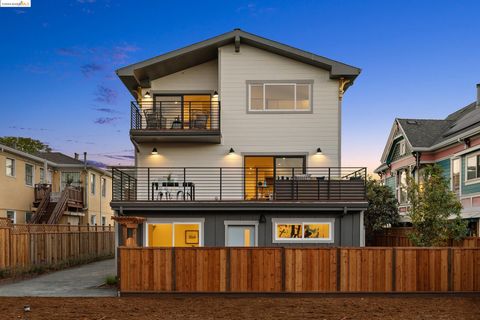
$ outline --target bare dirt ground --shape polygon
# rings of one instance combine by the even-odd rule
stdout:
[[[301,297],[297,296],[287,297],[278,297],[198,296],[193,297],[181,296],[133,297],[111,298],[0,298],[0,319],[24,319],[23,306],[27,304],[31,306],[31,312],[27,314],[27,319],[147,319],[290,319],[400,319],[404,320],[415,319],[480,319],[480,296],[416,296],[375,296]]]

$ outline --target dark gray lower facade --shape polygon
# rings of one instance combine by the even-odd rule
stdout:
[[[364,245],[363,218],[363,210],[359,209],[338,211],[314,210],[303,211],[299,210],[211,210],[169,210],[164,208],[156,210],[150,207],[147,211],[137,207],[135,210],[122,209],[122,215],[129,216],[146,217],[146,222],[138,229],[138,243],[142,246],[149,246],[148,236],[149,224],[174,223],[199,223],[199,245],[206,247],[220,247],[233,245],[237,232],[234,226],[249,226],[254,234],[250,245],[259,247],[290,246],[304,247],[321,246],[350,246],[355,247]],[[327,224],[327,236],[322,239],[304,239],[280,238],[276,233],[282,225],[298,224],[306,224]]]

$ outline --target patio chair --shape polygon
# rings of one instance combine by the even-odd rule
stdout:
[[[199,113],[197,114],[196,114],[195,118],[193,121],[193,125],[192,127],[196,129],[205,129],[207,128],[208,114],[203,113]]]

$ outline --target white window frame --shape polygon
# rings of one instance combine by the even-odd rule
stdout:
[[[456,191],[453,188],[454,178],[453,180],[454,174],[454,163],[455,161],[459,161],[459,173],[458,171],[459,177],[459,185],[458,196],[461,196],[462,192],[462,160],[460,157],[450,158],[450,169],[451,167],[450,174],[450,190],[454,192]]]
[[[335,229],[334,231],[335,224],[335,218],[310,218],[272,218],[272,242],[275,243],[334,243],[335,235]],[[277,224],[302,224],[302,226],[306,224],[329,224],[329,229],[330,231],[329,238],[322,239],[288,238],[277,238]],[[302,236],[303,238],[303,231]]]
[[[5,161],[5,175],[8,177],[16,177],[16,159],[7,157]],[[7,173],[7,167],[8,169],[7,162],[9,160],[13,161],[12,162],[12,173],[11,175]]]
[[[175,224],[199,224],[199,243],[198,247],[204,247],[204,234],[203,236],[205,219],[203,218],[178,218],[174,219],[168,218],[152,218],[147,220],[149,221],[143,223],[144,231],[143,241],[144,247],[149,247],[148,238],[148,226],[151,224],[172,224],[172,247],[175,247]]]
[[[475,152],[477,153],[468,154],[470,155],[465,156],[465,172],[464,170],[465,178],[465,185],[475,184],[476,183],[480,182],[480,178],[478,170],[478,156],[480,156],[480,152]],[[468,159],[474,157],[476,161],[476,178],[468,179]]]
[[[39,168],[39,173],[40,183],[46,183],[45,169],[42,167]]]
[[[93,195],[95,195],[96,191],[96,174],[92,173],[90,173],[90,182],[89,180],[90,186],[90,193]]]
[[[247,81],[247,93],[248,91],[247,100],[247,109],[249,113],[311,113],[313,109],[313,96],[312,92],[313,88],[313,81],[290,81],[286,80],[285,82],[277,81],[279,82],[259,81],[258,82],[252,81]],[[274,86],[276,85],[294,85],[294,105],[293,109],[266,109],[265,86]],[[297,85],[308,85],[309,109],[297,109]],[[263,92],[263,107],[262,110],[252,109],[251,102],[251,86],[262,86]]]
[[[33,187],[35,183],[35,166],[33,164],[29,163],[25,163],[25,181],[24,181],[26,186]],[[33,167],[32,168],[32,183],[30,184],[27,183],[27,166]]]
[[[254,243],[253,247],[258,247],[258,228],[259,222],[257,221],[253,221],[233,220],[226,220],[224,221],[225,231],[225,238],[224,240],[225,246],[228,246],[228,227],[231,226],[254,226]]]
[[[405,140],[403,140],[399,142],[399,154],[400,156],[404,156],[406,153],[406,145]]]
[[[97,225],[96,222],[96,216],[97,215],[93,214],[91,215],[90,216],[90,222],[89,220],[90,225],[95,226],[93,225]],[[93,224],[92,222],[93,220]]]
[[[106,225],[106,217],[105,216],[101,216],[101,225],[104,226]]]
[[[6,210],[6,216],[8,219],[8,213],[13,213],[13,217],[12,221],[13,219],[12,223],[15,224],[17,223],[17,214],[15,210]]]

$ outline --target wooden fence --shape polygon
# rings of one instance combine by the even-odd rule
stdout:
[[[461,292],[480,291],[480,248],[286,248],[134,248],[120,247],[119,252],[118,273],[120,277],[120,293],[201,292],[446,292],[450,291]]]
[[[390,247],[412,247],[414,246],[408,237],[408,232],[412,231],[413,228],[390,228],[381,231],[375,232],[372,237],[372,238],[367,241],[369,246]],[[467,237],[461,241],[457,241],[449,240],[447,244],[449,246],[457,247],[478,248],[480,247],[480,237]]]
[[[80,262],[84,260],[113,256],[115,251],[115,243],[114,228],[110,226],[82,226],[60,225],[15,225],[0,223],[0,270],[4,269],[15,270],[27,270],[32,267],[37,266],[57,266],[63,263],[71,263]]]

